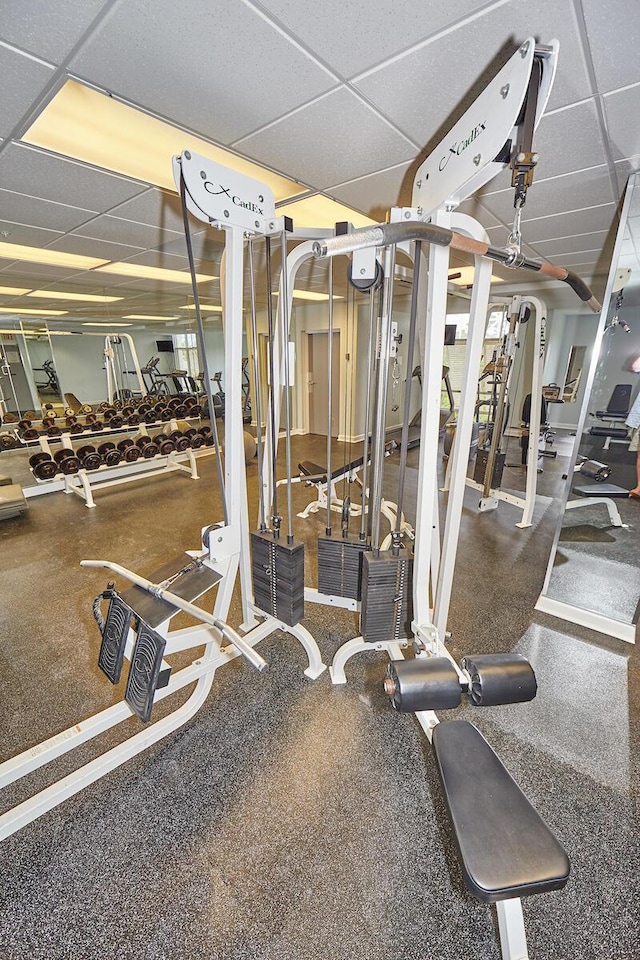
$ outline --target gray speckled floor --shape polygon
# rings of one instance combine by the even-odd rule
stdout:
[[[329,960],[498,960],[494,913],[464,892],[430,749],[413,718],[392,713],[380,689],[386,659],[375,653],[350,662],[348,686],[333,689],[326,674],[313,683],[302,676],[303,650],[289,637],[273,636],[260,646],[271,667],[263,676],[239,660],[218,673],[208,702],[188,725],[0,845],[0,960]],[[637,819],[640,675],[635,650],[577,628],[562,633],[558,621],[531,613],[542,582],[556,516],[554,502],[543,498],[530,531],[517,531],[512,508],[478,516],[472,491],[468,492],[451,615],[454,653],[518,649],[532,658],[541,688],[531,704],[456,712],[474,719],[570,853],[573,875],[564,891],[528,899],[524,906],[531,958],[630,959],[637,956],[640,873]],[[4,759],[120,698],[97,669],[98,633],[91,616],[91,601],[107,578],[78,568],[80,557],[105,556],[146,573],[198,541],[200,526],[218,517],[211,459],[205,462],[200,483],[175,475],[101,492],[94,512],[62,494],[31,501],[27,517],[0,524],[0,755]],[[308,607],[305,625],[314,632],[327,662],[342,641],[355,634],[353,615],[322,607]],[[294,457],[323,459],[318,438],[295,438]],[[324,529],[324,516],[297,523],[298,534],[311,544]],[[558,474],[545,464],[544,493],[551,496]],[[296,510],[312,498],[312,490],[294,487]],[[4,808],[25,794],[20,784],[5,793]],[[79,761],[94,757],[98,743],[81,749]],[[125,730],[103,737],[99,745],[114,744]],[[248,468],[251,491],[257,489],[255,464]],[[36,788],[51,775],[35,774],[29,784]],[[71,769],[64,759],[55,772]]]

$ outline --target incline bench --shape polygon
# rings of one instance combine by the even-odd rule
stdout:
[[[439,723],[434,727],[432,743],[455,836],[466,886],[474,897],[485,903],[496,903],[498,915],[503,960],[527,960],[528,956],[520,897],[562,889],[569,878],[570,866],[567,854],[512,778],[478,729],[468,721],[455,720]]]

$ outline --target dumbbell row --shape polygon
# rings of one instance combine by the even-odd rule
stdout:
[[[63,418],[57,418],[53,415],[42,419],[42,433],[48,437],[60,437],[64,431],[76,436],[84,431],[99,432],[105,429],[118,429],[135,426],[141,423],[151,424],[194,415],[198,406],[196,402],[190,406],[181,404],[170,406],[159,404],[152,408],[141,405],[136,413],[131,407],[124,407],[121,415],[115,408],[107,407],[102,413],[102,421],[96,413],[86,414],[84,424],[78,420],[76,415],[67,415]],[[19,434],[23,440],[35,440],[42,434],[33,425],[33,421],[24,418],[17,423]]]
[[[114,467],[123,462],[134,462],[141,458],[151,459],[157,456],[167,456],[173,452],[183,452],[189,449],[198,449],[205,445],[213,445],[213,439],[210,428],[205,426],[198,431],[192,428],[184,432],[174,431],[169,434],[159,434],[154,437],[144,436],[138,437],[135,442],[128,437],[117,444],[108,441],[96,447],[92,445],[84,445],[76,449],[62,448],[52,456],[44,451],[34,454],[29,461],[34,476],[40,480],[50,480],[58,474],[71,475],[82,469],[93,472],[103,466]]]

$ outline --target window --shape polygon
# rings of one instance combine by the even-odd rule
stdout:
[[[200,371],[199,356],[198,351],[196,333],[182,333],[173,335],[174,352],[175,354],[176,368],[180,370],[185,370],[191,377],[196,378]]]

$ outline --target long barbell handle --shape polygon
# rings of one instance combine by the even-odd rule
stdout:
[[[386,246],[412,240],[419,240],[484,257],[513,269],[521,268],[541,273],[545,277],[566,282],[594,313],[601,311],[601,306],[586,283],[576,274],[566,269],[547,262],[526,257],[512,250],[495,247],[437,225],[414,220],[362,228],[340,236],[317,241],[313,245],[313,255],[319,258],[347,254],[359,249],[377,246]]]
[[[150,593],[218,630],[255,668],[262,672],[267,668],[268,664],[233,628],[223,621],[206,612],[201,608],[166,589],[116,563],[102,560],[80,560],[80,566],[90,568],[101,568],[109,570],[121,576]]]

